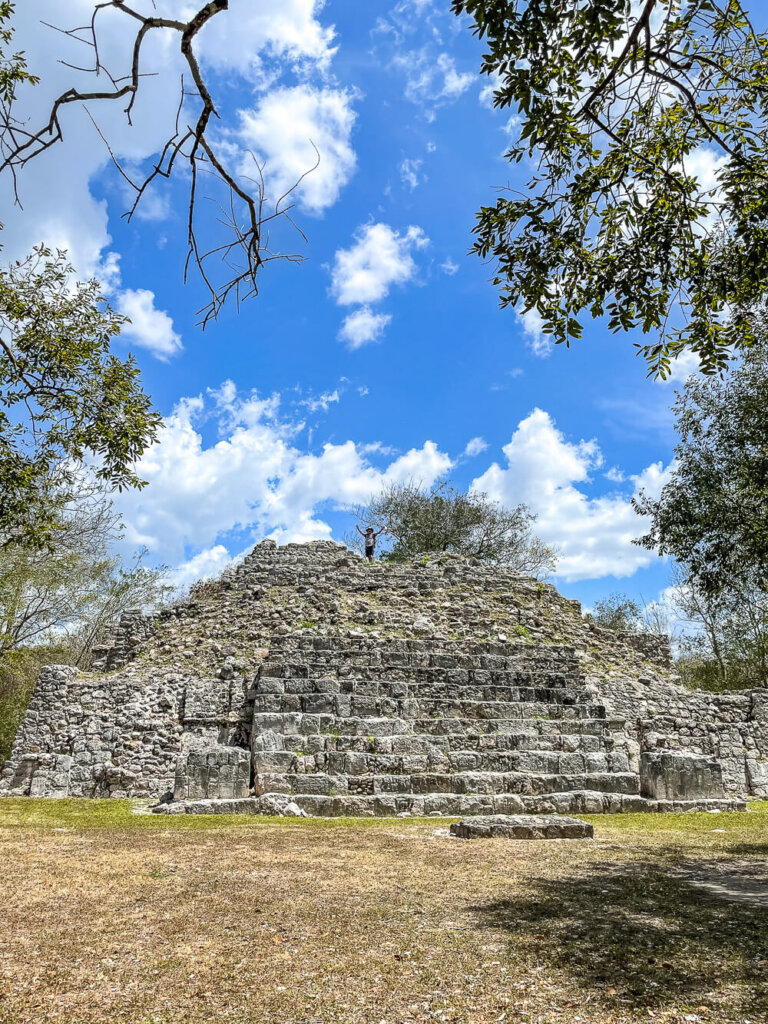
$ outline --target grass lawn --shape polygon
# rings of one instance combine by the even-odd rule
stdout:
[[[464,841],[449,838],[444,819],[345,821],[134,815],[129,802],[4,800],[0,800],[0,1022],[175,1024],[220,1021],[247,1024],[453,1022],[748,1022],[768,1021],[768,803],[753,804],[747,814],[639,815],[594,818],[596,841]]]

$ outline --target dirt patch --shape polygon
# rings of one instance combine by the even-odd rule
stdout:
[[[371,825],[318,822],[181,822],[131,815],[129,806],[0,800],[0,1024],[211,1024],[401,1024],[439,1021],[448,1024],[616,1024],[762,1021],[768,1019],[768,920],[762,906],[710,897],[681,874],[705,864],[701,878],[721,861],[755,866],[768,842],[768,813],[728,817],[726,834],[712,834],[709,816],[593,818],[598,843],[493,840],[468,844],[442,834],[443,822],[398,820]]]

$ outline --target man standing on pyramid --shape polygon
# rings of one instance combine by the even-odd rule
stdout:
[[[358,532],[363,536],[365,545],[365,555],[369,562],[373,562],[376,540],[381,533],[385,531],[383,526],[379,531],[374,532],[373,527],[368,526],[364,532],[359,525],[356,525]]]

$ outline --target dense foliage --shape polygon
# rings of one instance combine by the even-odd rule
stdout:
[[[682,568],[686,582],[713,596],[752,590],[768,592],[768,346],[760,343],[746,353],[742,363],[723,379],[690,376],[674,406],[678,439],[671,476],[657,500],[643,494],[634,504],[639,512],[650,519],[650,531],[638,541],[663,555],[671,555]]]
[[[613,332],[638,327],[656,338],[640,347],[652,372],[665,376],[671,358],[687,348],[698,353],[706,372],[725,365],[732,352],[754,341],[752,314],[766,299],[766,224],[768,216],[768,35],[751,20],[745,3],[729,0],[451,0],[454,12],[468,15],[487,46],[481,70],[492,79],[496,107],[512,109],[518,137],[506,157],[531,169],[527,188],[507,191],[477,214],[475,252],[494,261],[502,305],[537,312],[555,342],[568,344],[582,334],[582,315],[606,315]]]
[[[133,464],[156,437],[161,420],[141,386],[138,367],[132,355],[121,360],[110,352],[110,344],[125,319],[112,311],[102,297],[97,282],[73,283],[72,270],[63,254],[39,248],[27,260],[0,271],[0,542],[39,546],[50,542],[55,526],[55,509],[63,490],[77,487],[77,466],[86,459],[94,465],[97,477],[111,488],[142,487]]]
[[[372,497],[367,506],[354,512],[362,522],[386,533],[394,542],[385,555],[389,561],[402,562],[420,554],[452,552],[487,561],[503,563],[524,574],[539,576],[553,571],[556,563],[556,553],[532,534],[535,516],[524,504],[508,510],[481,493],[459,491],[446,481],[441,481],[427,489],[415,483],[391,485]]]

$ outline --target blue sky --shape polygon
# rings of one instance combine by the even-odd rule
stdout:
[[[321,166],[297,189],[294,217],[307,236],[306,244],[286,223],[275,228],[275,246],[305,256],[299,265],[275,260],[261,272],[260,294],[200,332],[194,315],[205,299],[198,279],[182,284],[186,178],[150,195],[139,217],[125,224],[126,192],[87,116],[72,109],[64,119],[65,141],[29,167],[20,182],[24,210],[12,209],[4,181],[4,256],[16,257],[41,240],[68,247],[79,273],[100,275],[114,304],[134,319],[117,348],[137,354],[147,389],[168,421],[161,442],[143,461],[147,489],[120,499],[129,547],[146,544],[153,559],[173,565],[180,582],[217,569],[264,536],[286,540],[341,536],[352,525],[342,506],[364,499],[384,481],[412,478],[428,483],[442,473],[508,503],[526,500],[537,513],[540,536],[561,548],[559,589],[587,604],[617,589],[651,600],[667,585],[668,566],[630,543],[644,528],[628,504],[637,487],[660,488],[675,442],[669,405],[690,364],[678,366],[671,385],[650,381],[628,335],[611,336],[601,323],[587,323],[584,339],[570,350],[550,348],[530,318],[499,310],[488,267],[468,254],[475,209],[494,200],[496,186],[524,183],[528,171],[501,158],[515,128],[508,112],[494,111],[478,71],[482,47],[442,0],[403,0],[371,3],[236,0],[199,37],[200,56],[221,111],[220,139],[236,164],[246,169],[249,149],[265,161],[266,190],[272,197],[313,162],[310,137],[320,150]],[[130,129],[117,110],[91,105],[91,112],[126,165],[141,170],[163,139],[177,102],[178,64],[170,34],[147,53],[147,68],[161,72],[147,80]],[[54,61],[82,50],[40,23],[85,23],[93,4],[75,0],[64,17],[57,0],[26,0],[17,16],[17,39],[43,83],[21,96],[31,119],[39,119],[51,97],[72,83],[74,73]],[[119,68],[127,36],[123,18],[113,15],[102,22],[104,56]],[[158,7],[170,15],[190,7],[179,0],[164,0]]]

